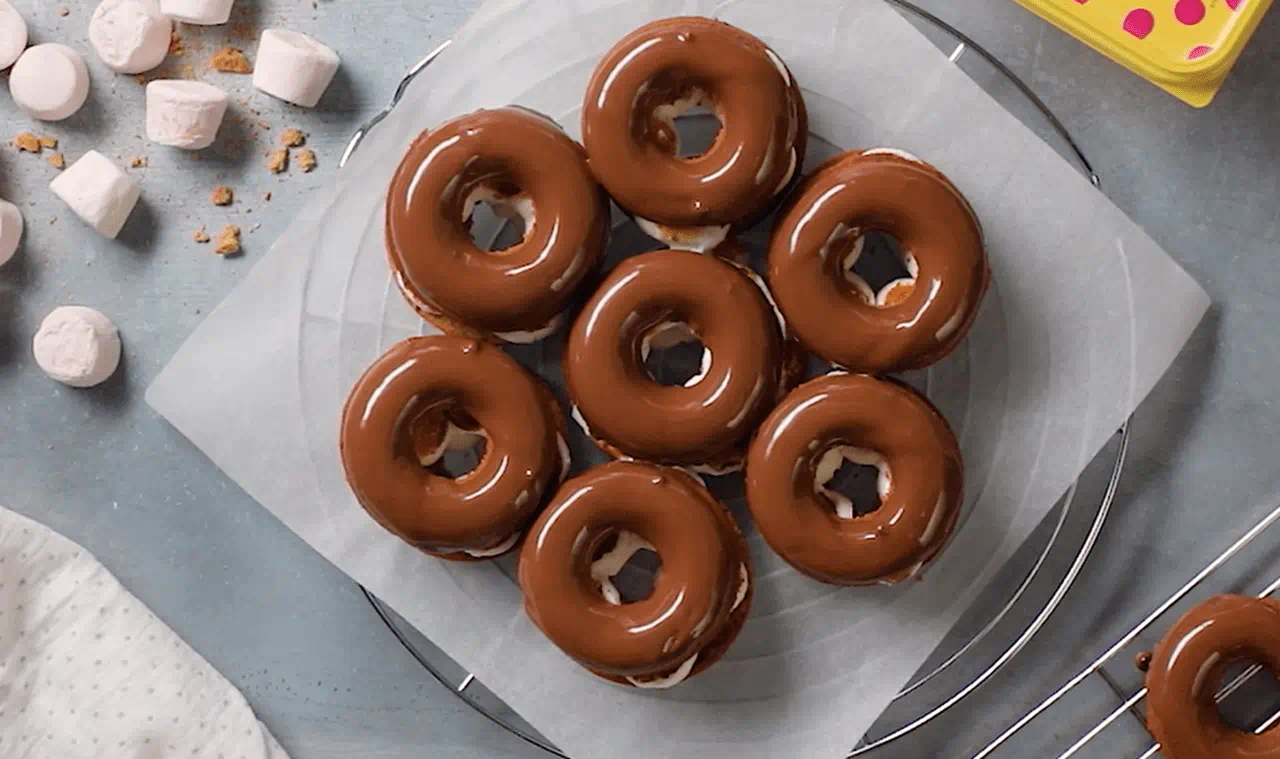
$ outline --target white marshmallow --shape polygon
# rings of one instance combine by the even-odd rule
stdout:
[[[0,70],[4,70],[13,65],[22,54],[28,41],[28,30],[25,21],[18,11],[6,0],[0,0]]]
[[[192,150],[204,149],[213,143],[228,106],[228,94],[216,86],[198,82],[181,80],[155,80],[146,86],[146,132],[149,139],[159,144]]]
[[[58,121],[69,117],[78,111],[87,99],[90,83],[88,71],[83,58],[74,50],[62,44],[49,43],[29,47],[12,67],[9,84],[14,102],[34,119],[45,121]]]
[[[97,54],[108,67],[120,73],[137,74],[158,67],[167,55],[172,31],[172,21],[162,13],[156,0],[103,0],[94,13],[89,24],[89,39]]]
[[[175,20],[190,24],[203,25],[215,25],[224,24],[229,20],[234,0],[160,0],[161,11]]]
[[[33,341],[33,352],[39,367],[52,379],[72,387],[85,388],[100,384],[110,377],[118,367],[122,348],[118,330],[111,320],[96,310],[78,306],[64,306],[56,309],[45,318]]]
[[[133,209],[140,195],[139,185],[103,155],[95,151],[90,151],[56,177],[50,184],[50,189],[83,221],[108,238],[116,237]]]
[[[303,34],[281,29],[266,29],[261,35],[254,68],[253,83],[256,88],[274,97],[305,107],[314,107],[332,80],[340,64],[340,58],[334,50]]]
[[[0,267],[11,260],[16,253],[24,230],[24,221],[20,211],[15,205],[7,201],[0,199]]]

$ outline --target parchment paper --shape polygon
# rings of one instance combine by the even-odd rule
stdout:
[[[413,84],[405,101],[366,140],[335,186],[320,194],[232,295],[204,322],[152,386],[147,399],[246,490],[337,566],[382,598],[561,748],[575,757],[839,757],[849,750],[1168,366],[1207,307],[1207,296],[1150,238],[880,0],[737,1],[493,0],[458,33],[455,44]],[[783,56],[806,91],[817,159],[839,148],[890,146],[911,150],[945,171],[971,200],[984,224],[996,281],[971,336],[952,358],[909,379],[927,391],[955,426],[967,464],[965,517],[951,544],[920,582],[894,588],[835,589],[809,581],[783,565],[747,526],[758,581],[751,619],[724,661],[673,691],[642,691],[614,686],[585,673],[546,641],[523,615],[509,563],[454,565],[425,557],[383,531],[361,510],[343,483],[335,436],[341,403],[354,378],[382,349],[423,328],[390,284],[383,251],[381,219],[384,186],[408,140],[419,131],[474,108],[516,102],[550,113],[576,135],[579,100],[597,57],[624,33],[649,19],[685,13],[712,14],[761,36]],[[552,344],[514,353],[556,383]],[[572,442],[577,468],[596,460],[580,436]],[[716,486],[733,501],[733,482]]]

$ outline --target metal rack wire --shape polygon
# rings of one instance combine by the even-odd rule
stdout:
[[[1148,690],[1144,687],[1131,694],[1126,693],[1103,668],[1163,616],[1280,519],[1280,506],[1278,506],[1151,612],[1096,659],[999,735],[972,759],[985,759],[992,756],[1013,737],[1092,676],[1097,675],[1117,697],[1121,703],[1058,755],[1056,759],[1067,759],[1074,756],[1099,735],[1127,713],[1138,720],[1145,729],[1145,717],[1138,707],[1145,699]],[[1220,703],[1263,670],[1259,665],[1252,665],[1225,684],[1215,694],[1215,702]],[[1280,711],[1276,711],[1253,731],[1258,735],[1280,722]],[[1260,598],[1271,596],[1280,590],[1280,577],[1256,595]],[[1135,759],[1149,759],[1160,752],[1160,744],[1153,743]]]

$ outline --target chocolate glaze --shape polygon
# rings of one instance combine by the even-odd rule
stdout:
[[[663,250],[637,255],[618,264],[576,318],[566,344],[563,369],[569,396],[594,437],[616,454],[668,464],[695,465],[719,461],[734,453],[776,401],[783,378],[783,334],[773,311],[759,288],[731,263],[689,251]],[[707,375],[690,387],[659,385],[644,369],[641,347],[646,336],[668,322],[685,322],[712,354]]]
[[[520,557],[518,575],[529,617],[562,650],[591,671],[617,681],[670,674],[696,654],[695,675],[720,657],[745,620],[749,598],[739,596],[743,581],[751,585],[746,544],[729,512],[694,478],[682,470],[637,462],[610,462],[567,481],[531,528]],[[622,531],[634,533],[651,545],[662,561],[649,598],[628,604],[609,604],[591,575],[591,563]]]
[[[797,84],[780,59],[755,37],[716,20],[698,17],[679,17],[655,21],[630,33],[605,54],[589,81],[582,116],[583,139],[593,171],[621,207],[638,216],[671,228],[735,224],[762,214],[803,163],[808,134],[805,106]],[[676,137],[668,122],[654,114],[659,107],[699,96],[721,121],[722,128],[713,145],[699,157],[679,158]]]
[[[942,549],[954,527],[963,497],[963,467],[958,444],[945,420],[924,397],[899,382],[858,375],[835,373],[809,381],[788,395],[761,426],[749,449],[746,466],[746,496],[759,532],[779,555],[803,573],[825,582],[844,585],[895,582],[913,575]],[[878,511],[851,519],[840,519],[831,500],[815,491],[817,463],[828,450],[841,445],[876,451],[887,463],[891,479]]]
[[[459,559],[462,552],[495,549],[525,527],[563,474],[560,440],[564,425],[563,415],[549,389],[498,348],[462,337],[430,336],[409,339],[391,348],[371,365],[353,387],[343,411],[340,430],[340,449],[348,483],[364,508],[387,529],[427,553]],[[476,469],[455,479],[422,466],[422,457],[445,440],[450,422],[459,429],[482,430],[488,441]]]
[[[1169,759],[1273,759],[1280,757],[1280,731],[1271,730],[1258,735],[1234,729],[1220,718],[1213,699],[1221,678],[1232,665],[1246,662],[1259,664],[1280,674],[1280,601],[1225,595],[1209,599],[1183,616],[1155,648],[1147,675],[1148,727],[1162,746],[1162,754]]]
[[[386,238],[390,266],[405,297],[424,317],[446,330],[492,337],[494,333],[535,331],[551,323],[567,307],[578,288],[593,271],[606,242],[609,228],[608,199],[587,168],[585,152],[550,119],[522,108],[509,107],[463,115],[421,135],[411,145],[393,176],[387,201]],[[467,200],[475,193],[532,204],[534,219],[521,242],[498,252],[479,249],[470,238]]]
[[[825,162],[808,177],[792,196],[771,234],[767,281],[791,326],[808,349],[829,361],[856,372],[887,373],[923,368],[948,355],[969,331],[990,279],[980,224],[962,194],[934,167],[887,152],[848,152]],[[894,287],[883,305],[870,304],[844,276],[843,262],[859,232],[875,230],[897,238],[904,255],[913,257],[919,269],[912,289]]]

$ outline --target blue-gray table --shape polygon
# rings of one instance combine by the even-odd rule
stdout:
[[[27,130],[56,135],[70,160],[92,147],[123,163],[142,156],[143,201],[118,242],[104,241],[79,224],[45,188],[55,170],[38,156],[0,151],[0,196],[21,204],[29,226],[22,252],[0,272],[0,502],[50,525],[89,548],[142,599],[246,693],[257,712],[295,757],[533,757],[539,755],[454,699],[401,649],[354,585],[248,498],[142,402],[144,389],[201,318],[231,290],[317,188],[332,179],[343,147],[354,128],[384,105],[405,68],[451,34],[479,0],[285,0],[239,0],[238,26],[184,34],[185,54],[166,65],[233,89],[233,116],[216,147],[200,160],[146,143],[142,126],[142,87],[130,77],[112,77],[88,50],[85,29],[94,1],[45,1],[16,0],[37,41],[64,41],[87,53],[95,88],[85,111],[61,125],[34,125],[0,94],[0,137]],[[1109,195],[1203,283],[1216,304],[1170,373],[1139,411],[1129,462],[1113,515],[1093,560],[1046,633],[976,697],[884,756],[967,756],[1135,621],[1265,511],[1280,472],[1272,452],[1280,435],[1280,409],[1272,403],[1280,361],[1280,204],[1280,13],[1271,13],[1212,108],[1196,112],[1144,83],[1014,5],[983,0],[923,0],[922,5],[972,35],[1027,81],[1061,118],[1093,161]],[[312,34],[341,51],[344,67],[318,110],[305,112],[252,94],[246,77],[204,71],[207,56],[228,42],[252,52],[257,29],[282,25]],[[123,371],[94,391],[70,391],[43,378],[30,355],[29,341],[45,312],[71,301],[99,308],[118,322],[127,345]],[[315,173],[267,174],[263,156],[286,125],[306,130],[321,162]],[[244,228],[244,256],[224,261],[190,238],[201,224],[213,232],[228,222]],[[1078,702],[1037,727],[1045,743],[1089,723],[1101,706]],[[238,202],[226,209],[212,207],[207,195],[219,183],[235,188]]]

